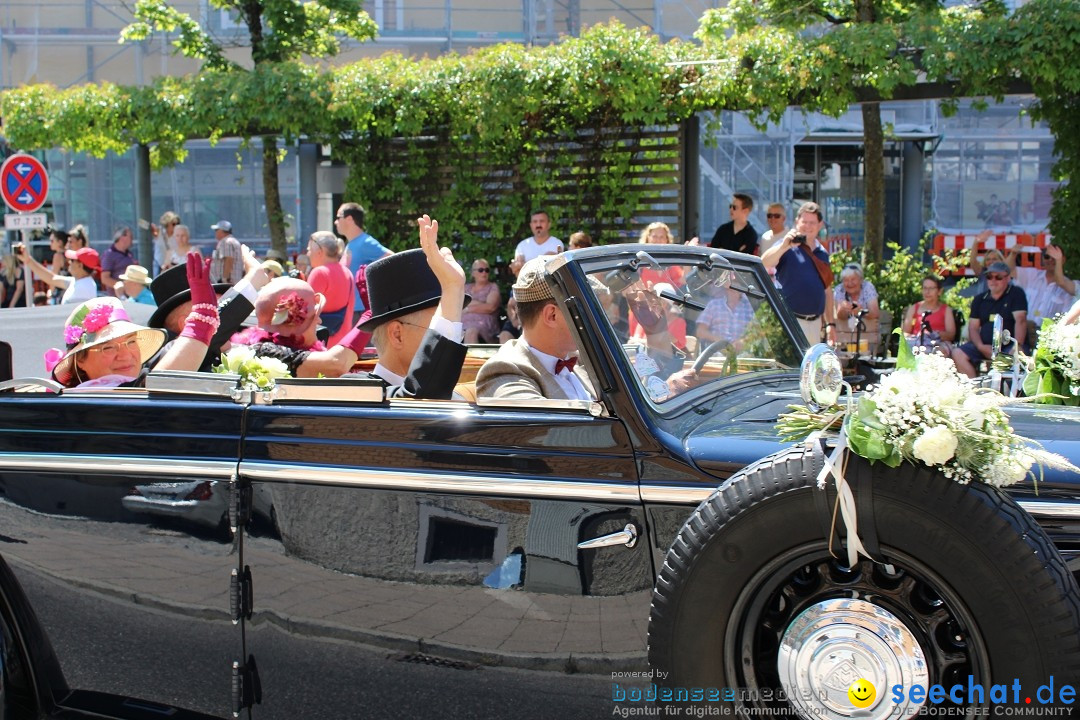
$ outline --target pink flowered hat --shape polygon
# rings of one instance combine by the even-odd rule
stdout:
[[[300,337],[316,322],[325,300],[321,293],[316,293],[307,282],[289,277],[282,277],[271,280],[259,291],[255,307],[255,313],[259,328],[268,332],[288,336]]]
[[[119,298],[103,297],[89,300],[77,306],[65,322],[64,337],[66,352],[54,349],[48,351],[45,355],[47,369],[51,369],[52,375],[62,385],[68,386],[72,378],[76,354],[91,347],[97,346],[134,333],[140,350],[140,362],[144,363],[163,346],[166,338],[164,331],[132,323]]]

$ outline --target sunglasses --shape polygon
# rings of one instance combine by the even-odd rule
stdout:
[[[489,268],[483,267],[479,268],[474,268],[473,271],[475,272],[482,273],[486,274],[489,273]]]
[[[728,209],[735,210],[740,210],[741,208],[736,204],[730,204]]]
[[[784,215],[779,213],[767,213],[766,216],[769,219],[780,219],[784,217]]]
[[[1006,275],[997,273],[987,273],[987,280],[1006,280],[1010,276]]]

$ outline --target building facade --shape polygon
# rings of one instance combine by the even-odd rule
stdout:
[[[1040,231],[1045,228],[1050,204],[1053,139],[1045,126],[1033,124],[1023,111],[1031,98],[1017,97],[981,112],[964,103],[955,117],[945,117],[936,101],[884,103],[882,113],[891,138],[886,147],[886,237],[912,246],[929,226],[959,232],[983,229]],[[738,113],[722,112],[717,132],[701,136],[696,204],[698,216],[683,223],[683,232],[707,237],[728,218],[727,205],[733,192],[747,192],[756,199],[753,226],[765,230],[764,211],[770,201],[793,206],[812,199],[824,207],[831,234],[855,245],[861,241],[864,214],[861,118],[856,107],[840,119],[802,113],[793,107],[778,124],[760,131]],[[348,44],[336,61],[345,63],[391,50],[421,56],[509,41],[541,45],[613,17],[628,26],[649,26],[664,39],[692,37],[702,13],[719,0],[526,0],[512,5],[484,0],[413,3],[403,0],[373,0],[365,8],[381,28],[375,42]],[[119,44],[119,33],[132,19],[126,3],[115,0],[10,0],[0,5],[0,89],[43,81],[62,87],[89,82],[148,83],[158,76],[195,72],[198,64],[177,54],[163,33],[137,44]],[[190,227],[196,244],[206,246],[213,236],[208,226],[222,218],[232,221],[238,237],[257,246],[268,243],[259,153],[225,140],[216,145],[193,141],[187,161],[152,175],[151,222],[165,210],[176,210]],[[117,227],[135,225],[134,152],[99,159],[58,151],[44,153],[51,180],[51,221],[62,228],[84,222],[95,245],[106,245]],[[282,202],[295,238],[332,225],[333,205],[344,186],[343,174],[318,147],[291,146],[281,167]],[[245,31],[233,16],[203,0],[171,3],[197,18],[243,61]]]

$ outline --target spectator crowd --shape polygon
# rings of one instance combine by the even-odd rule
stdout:
[[[466,274],[452,257],[445,261],[435,241],[438,223],[420,218],[421,248],[396,254],[365,231],[365,209],[347,201],[335,213],[334,230],[313,232],[302,252],[290,257],[272,250],[260,259],[234,236],[232,222],[222,219],[210,226],[215,244],[205,260],[191,244],[191,230],[174,211],[165,212],[151,229],[154,251],[148,267],[135,261],[131,227],[119,227],[102,253],[90,245],[85,227],[50,230],[48,255],[40,260],[17,243],[0,264],[0,307],[14,308],[26,305],[25,265],[34,277],[33,303],[72,305],[67,331],[86,335],[87,312],[93,323],[107,312],[116,326],[86,350],[103,346],[96,359],[122,360],[128,377],[139,377],[128,365],[185,368],[207,367],[223,347],[245,343],[284,360],[295,376],[337,376],[349,371],[370,341],[377,349],[382,380],[406,394],[417,394],[416,378],[425,372],[413,363],[420,355],[445,353],[439,337],[458,343],[520,344],[537,309],[522,313],[522,294],[536,301],[550,297],[532,274],[528,290],[520,288],[522,270],[538,259],[593,244],[584,231],[570,233],[566,244],[552,233],[552,218],[542,209],[529,215],[530,236],[517,243],[507,269],[514,286],[504,295],[489,259],[474,258]],[[1066,322],[1076,322],[1080,312],[1077,283],[1063,274],[1064,254],[1058,245],[1037,249],[1021,247],[972,253],[971,311],[967,318],[942,300],[943,280],[929,272],[921,281],[921,299],[907,308],[900,323],[908,343],[951,357],[960,371],[974,377],[990,358],[996,318],[1023,350],[1032,351],[1044,320],[1063,315]],[[827,226],[820,206],[802,203],[789,226],[785,203],[770,203],[766,210],[768,230],[760,236],[749,220],[755,200],[736,192],[729,205],[730,221],[717,227],[708,245],[759,256],[809,342],[823,341],[867,355],[877,352],[883,317],[876,288],[858,263],[849,263],[834,277],[825,243]],[[740,335],[753,316],[746,295],[729,287],[716,287],[711,301],[696,320],[696,337],[711,343]],[[677,268],[644,268],[640,279],[655,293],[678,293],[685,280]],[[154,334],[133,328],[122,307],[125,301],[155,306]],[[71,359],[73,346],[57,360],[66,379],[83,381],[85,365],[97,378],[112,375]],[[655,221],[641,228],[639,241],[648,245],[677,242],[667,224]],[[674,307],[665,318],[672,346],[686,351],[686,321]],[[1040,251],[1042,268],[1017,266],[1019,254]],[[446,288],[456,284],[460,272],[462,304],[447,307]],[[648,335],[632,312],[625,318],[631,335],[644,341]],[[606,308],[614,323],[627,309],[611,302]],[[240,324],[254,312],[256,324],[245,329]],[[985,246],[989,230],[979,235],[979,247]],[[385,287],[370,288],[374,277]],[[392,283],[394,300],[385,290]]]

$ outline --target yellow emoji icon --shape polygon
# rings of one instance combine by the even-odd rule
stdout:
[[[860,708],[866,708],[873,704],[876,697],[876,689],[872,683],[865,679],[860,678],[850,685],[848,691],[848,697],[853,706]]]

